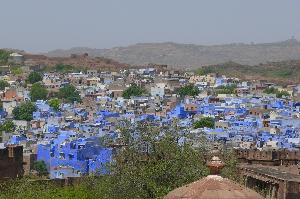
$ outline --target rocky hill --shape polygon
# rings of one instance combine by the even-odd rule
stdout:
[[[203,65],[212,65],[231,61],[246,65],[256,65],[262,63],[286,60],[293,60],[300,59],[300,42],[295,39],[290,39],[282,42],[255,44],[237,44],[215,45],[209,46],[189,44],[165,43],[148,43],[138,44],[126,47],[118,47],[110,49],[73,48],[68,50],[57,50],[46,53],[47,56],[70,56],[70,54],[77,54],[88,53],[90,56],[111,58],[120,62],[135,65],[144,65],[149,63],[164,64],[180,68],[184,67],[187,68],[196,68]]]
[[[124,64],[113,60],[108,58],[98,57],[91,57],[86,54],[72,54],[71,56],[65,57],[49,57],[44,55],[24,54],[25,62],[26,64],[31,65],[41,65],[49,67],[53,67],[59,64],[67,65],[72,66],[76,68],[86,69],[109,70],[119,70],[122,68],[128,68],[129,66],[128,64]]]

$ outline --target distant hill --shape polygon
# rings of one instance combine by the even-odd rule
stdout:
[[[257,80],[267,80],[271,82],[287,85],[288,84],[300,84],[300,60],[288,60],[290,61],[273,62],[269,62],[253,66],[246,65],[242,65],[237,63],[232,62],[228,62],[223,64],[214,65],[201,67],[196,70],[198,74],[217,73],[223,75],[242,78],[242,79]]]
[[[72,66],[76,68],[85,69],[109,70],[119,70],[122,68],[126,68],[131,67],[127,64],[124,64],[113,60],[108,58],[98,57],[91,57],[85,54],[73,54],[72,56],[64,57],[50,57],[43,55],[28,54],[24,54],[25,62],[30,65],[39,65],[46,66],[50,68],[59,65],[63,65]]]
[[[144,65],[149,63],[164,64],[181,68],[196,68],[203,65],[212,65],[231,61],[246,65],[257,65],[262,63],[286,60],[300,60],[300,42],[295,39],[290,39],[285,41],[280,42],[256,44],[237,44],[215,45],[209,46],[189,44],[165,43],[146,43],[138,44],[126,47],[118,47],[110,49],[100,49],[82,48],[80,47],[67,50],[57,50],[46,53],[45,55],[57,57],[62,56],[70,56],[70,54],[78,54],[87,53],[91,56],[97,57],[99,56],[113,59],[120,62],[135,65]]]

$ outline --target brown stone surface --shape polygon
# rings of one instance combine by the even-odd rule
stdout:
[[[291,165],[297,165],[298,161],[300,158],[300,151],[298,150],[289,150],[285,149],[277,150],[265,150],[261,151],[257,149],[236,149],[235,152],[239,162],[243,163],[258,164],[272,166],[277,166],[282,165],[286,166]]]
[[[258,187],[257,185],[261,185],[259,187],[268,190],[266,197],[269,198],[283,199],[281,198],[290,199],[300,199],[300,176],[296,173],[290,172],[288,167],[268,166],[260,165],[256,165],[240,164],[239,166],[240,174],[245,177],[246,181],[245,182],[246,186],[252,188]]]
[[[23,147],[21,146],[9,146],[3,149],[0,149],[0,180],[5,179],[14,178],[22,176],[24,171],[23,170]]]
[[[255,173],[263,175],[266,177],[268,177],[281,180],[291,181],[300,182],[300,176],[291,172],[288,172],[288,168],[284,169],[284,167],[269,166],[259,165],[255,165],[241,164],[238,166],[242,169]]]
[[[256,192],[242,186],[228,179],[215,175],[210,175],[197,181],[182,187],[176,189],[170,192],[164,199],[262,199],[263,197]]]

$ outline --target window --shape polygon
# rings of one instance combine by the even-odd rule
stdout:
[[[76,149],[76,144],[75,143],[71,143],[70,146],[71,149]]]
[[[8,156],[9,158],[13,158],[14,156],[14,148],[13,147],[9,147],[8,150]]]
[[[61,159],[65,159],[65,154],[61,152],[59,158]]]
[[[74,157],[74,155],[72,154],[70,154],[68,155],[70,160],[72,160]]]

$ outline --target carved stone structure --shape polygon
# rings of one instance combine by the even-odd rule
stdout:
[[[261,151],[256,149],[237,149],[235,150],[236,156],[241,163],[258,164],[273,166],[286,165],[297,165],[300,161],[300,150],[289,150],[285,149],[281,150],[265,150]]]
[[[241,176],[245,177],[245,184],[247,187],[261,191],[265,193],[266,198],[271,199],[300,199],[300,175],[294,174],[279,170],[278,167],[272,167],[268,166],[256,165],[241,164],[239,167]]]

